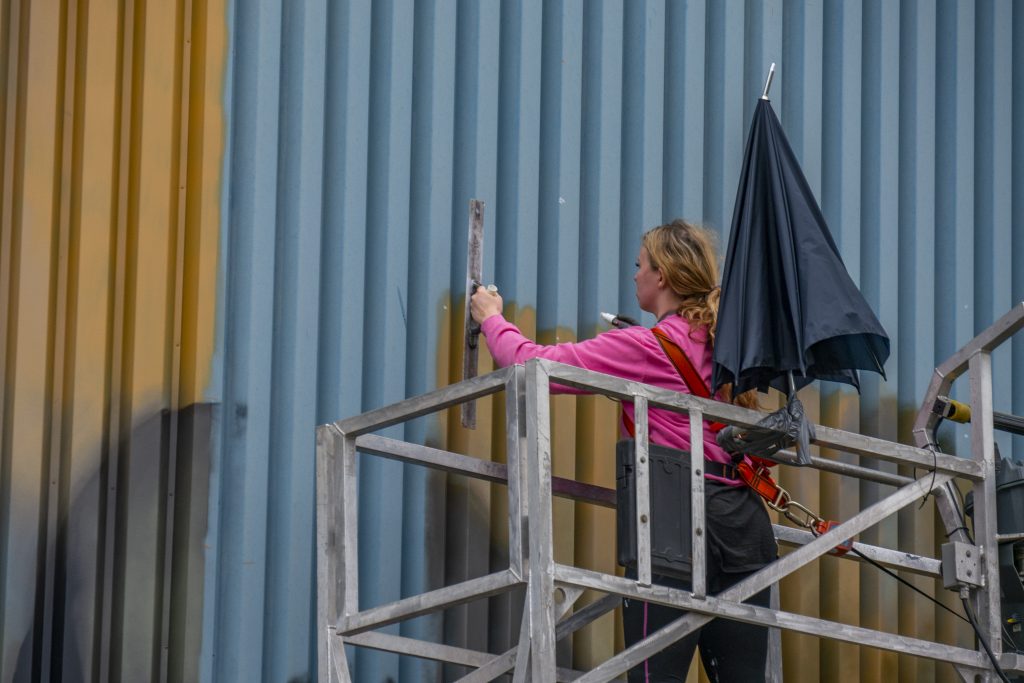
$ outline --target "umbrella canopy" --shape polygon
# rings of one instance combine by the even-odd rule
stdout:
[[[796,390],[817,379],[848,383],[859,389],[858,370],[872,370],[884,375],[883,366],[890,352],[889,338],[847,272],[821,212],[769,101],[763,97],[758,103],[747,142],[724,267],[720,307],[715,338],[713,377],[714,390],[732,382],[735,394],[754,388],[766,390],[769,385],[790,394],[790,372]]]

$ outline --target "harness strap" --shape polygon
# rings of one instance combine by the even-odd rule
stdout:
[[[759,458],[752,458],[754,465],[742,460],[729,469],[768,503],[770,507],[785,514],[789,519],[809,529],[816,535],[822,535],[839,523],[832,521],[826,521],[791,499],[789,493],[775,482],[769,470],[770,463]],[[711,392],[683,350],[662,330],[656,326],[651,330],[661,345],[663,350],[692,394],[702,398],[711,398]],[[635,438],[635,423],[624,410],[622,416],[625,428],[630,437]],[[834,555],[844,555],[852,546],[851,538],[830,551]],[[802,509],[810,516],[809,520],[804,520],[789,512],[790,507]],[[717,433],[727,425],[719,422],[709,422],[708,426],[712,433]],[[706,461],[706,467],[712,461]],[[723,466],[723,475],[727,476]]]
[[[793,500],[788,492],[776,483],[765,466],[758,464],[754,467],[744,461],[736,464],[736,472],[746,485],[763,498],[772,509],[780,512],[793,522],[808,529],[816,536],[821,536],[840,524],[836,521],[825,520],[802,505]],[[847,539],[828,552],[834,556],[843,556],[852,549],[853,539]]]
[[[764,499],[774,506],[782,506],[788,497],[783,489],[781,489],[771,476],[767,468],[760,466],[755,470],[748,462],[742,461],[737,464],[736,469],[740,479]]]
[[[656,326],[651,330],[659,342],[666,355],[689,390],[691,394],[703,398],[710,398],[711,394],[706,384],[685,353],[663,330]],[[635,438],[635,423],[629,415],[623,412],[623,423],[629,436]],[[708,427],[712,433],[719,433],[726,425],[719,422],[708,422]]]
[[[683,350],[659,327],[655,326],[652,331],[680,376],[693,395],[703,398],[711,398],[711,393],[705,382]],[[720,422],[709,422],[709,428],[714,433],[721,431],[726,425]]]
[[[652,331],[658,340],[668,358],[685,384],[693,395],[703,398],[710,398],[710,391],[686,354],[665,332],[658,327],[653,327]],[[736,479],[737,470],[734,465],[729,465],[705,460],[705,473],[729,479]],[[622,415],[623,424],[629,436],[635,439],[635,421],[623,410]],[[713,433],[717,433],[727,425],[717,422],[708,422],[708,428]]]

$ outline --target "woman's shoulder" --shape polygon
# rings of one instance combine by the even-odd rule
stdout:
[[[658,323],[658,327],[666,332],[678,343],[701,345],[706,344],[709,340],[708,329],[704,326],[699,326],[691,325],[690,321],[678,314],[673,314],[663,319]]]
[[[600,333],[593,339],[607,344],[616,345],[621,344],[636,345],[634,344],[647,345],[652,344],[656,342],[651,329],[641,325],[636,325],[624,328],[613,328]]]

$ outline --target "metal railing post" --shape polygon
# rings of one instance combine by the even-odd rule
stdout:
[[[349,584],[345,577],[347,564],[356,562],[355,533],[349,540],[346,534],[346,522],[351,521],[354,528],[356,520],[346,517],[346,504],[351,502],[355,511],[354,488],[349,494],[344,486],[347,444],[351,446],[351,457],[354,466],[354,439],[347,439],[333,424],[317,427],[316,466],[317,609],[318,640],[317,653],[319,681],[349,683],[347,662],[336,631],[337,620],[346,610],[357,611],[358,604],[346,605],[346,601],[354,599],[349,594]],[[357,587],[353,578],[352,583],[353,594]]]
[[[506,418],[506,440],[507,484],[509,528],[509,559],[511,571],[519,578],[523,578],[525,574],[525,552],[524,539],[525,525],[528,518],[526,498],[524,492],[525,475],[523,466],[524,462],[526,434],[525,411],[525,372],[523,366],[517,366],[506,382],[505,398]]]
[[[527,606],[530,618],[530,660],[531,680],[538,681],[555,681],[554,578],[552,498],[551,487],[552,468],[551,455],[549,381],[546,369],[536,361],[530,361],[525,367],[527,438],[528,503],[529,519]]]
[[[635,516],[637,547],[637,583],[643,586],[652,586],[651,557],[650,488],[648,404],[646,398],[639,396],[633,398],[634,408],[635,440],[635,460],[634,464],[635,480]]]
[[[999,565],[999,557],[997,541],[997,514],[995,480],[995,451],[992,421],[993,411],[991,356],[988,351],[980,351],[970,358],[969,368],[972,411],[971,434],[972,457],[981,465],[984,478],[974,484],[974,517],[975,543],[982,546],[982,566],[985,585],[976,591],[976,607],[980,629],[995,654],[1002,652]]]
[[[692,575],[691,592],[695,598],[704,598],[707,594],[707,581],[705,531],[705,512],[703,420],[701,411],[692,408],[689,412],[690,438],[691,443],[690,450],[691,548],[692,555],[691,564]]]
[[[333,479],[336,464],[333,433],[328,425],[317,427],[316,436],[316,516],[317,600],[317,654],[318,680],[334,683],[337,679],[333,672],[331,650],[336,633],[335,626],[339,614],[336,576],[337,536],[333,533],[338,517],[335,502]]]

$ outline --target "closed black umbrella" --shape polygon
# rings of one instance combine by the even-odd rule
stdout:
[[[767,97],[767,89],[757,105],[747,142],[725,262],[713,360],[713,389],[731,382],[735,393],[774,386],[795,401],[795,391],[817,379],[848,383],[859,389],[858,370],[878,371],[884,378],[884,363],[891,351],[888,336],[847,272],[821,212]],[[783,410],[789,415],[802,414],[802,407],[792,404]],[[804,442],[801,459],[809,463]]]

